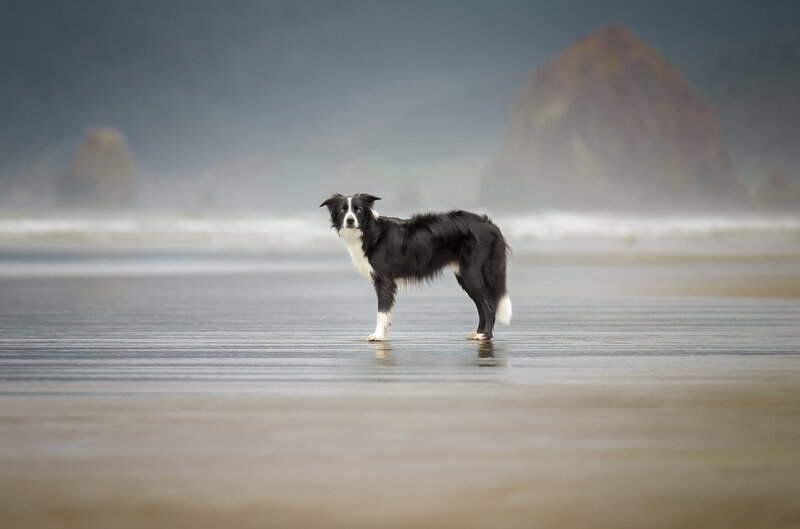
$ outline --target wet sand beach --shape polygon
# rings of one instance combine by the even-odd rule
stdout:
[[[785,257],[704,259],[526,259],[512,261],[509,285],[515,313],[511,327],[499,326],[492,345],[465,341],[474,324],[473,307],[451,278],[400,296],[389,343],[364,343],[375,324],[372,288],[338,257],[248,259],[246,266],[228,257],[202,267],[164,266],[163,257],[147,257],[145,266],[110,266],[105,257],[73,266],[34,266],[18,254],[0,276],[0,507],[4,526],[13,527],[544,527],[792,527],[800,525],[800,307],[796,258]]]

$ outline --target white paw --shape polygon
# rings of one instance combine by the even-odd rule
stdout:
[[[386,338],[383,336],[378,335],[374,334],[372,334],[368,336],[367,341],[370,342],[379,342],[384,340]]]
[[[467,340],[476,340],[478,335],[479,334],[475,332],[471,332],[467,337]]]
[[[472,336],[471,340],[482,341],[488,340],[491,338],[489,338],[483,333],[472,333],[471,336]]]

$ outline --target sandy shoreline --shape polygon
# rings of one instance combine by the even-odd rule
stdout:
[[[789,527],[800,522],[800,506],[796,501],[800,475],[800,357],[706,359],[704,367],[645,368],[608,367],[603,369],[545,366],[535,379],[488,385],[364,384],[355,389],[341,386],[324,388],[327,396],[303,395],[249,395],[204,396],[197,386],[194,394],[126,397],[104,395],[101,384],[96,395],[3,397],[0,503],[8,527],[215,527],[222,523],[239,527],[398,527],[587,527]],[[58,391],[58,383],[27,387],[35,392]]]
[[[708,278],[687,278],[679,284],[666,285],[650,289],[644,289],[643,294],[658,295],[694,297],[770,298],[800,299],[800,274],[790,275],[737,275]]]

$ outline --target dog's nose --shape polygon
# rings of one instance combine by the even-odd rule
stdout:
[[[355,220],[352,218],[348,218],[346,221],[347,226],[352,226],[354,224]]]

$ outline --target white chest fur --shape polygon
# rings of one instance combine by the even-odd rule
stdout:
[[[361,231],[358,229],[350,229],[344,228],[339,231],[340,236],[344,240],[352,259],[354,265],[359,273],[368,279],[372,280],[372,274],[373,270],[366,256],[363,251]]]

